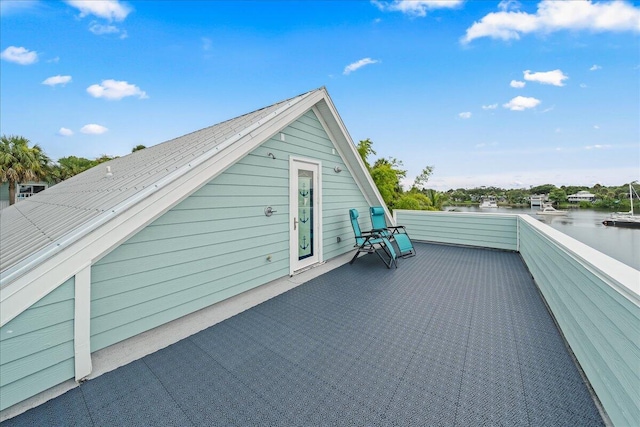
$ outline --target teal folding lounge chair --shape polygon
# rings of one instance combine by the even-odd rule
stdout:
[[[381,235],[391,241],[395,241],[399,251],[399,255],[404,258],[415,256],[416,252],[404,226],[387,226],[385,218],[385,210],[381,207],[371,207],[370,212],[372,227],[372,231]]]
[[[393,263],[397,269],[397,255],[392,245],[389,240],[378,233],[376,233],[369,231],[362,232],[358,222],[359,212],[355,209],[350,209],[349,212],[351,223],[354,231],[356,244],[354,246],[358,248],[353,258],[351,259],[350,264],[353,264],[361,252],[374,253],[379,257],[389,269]]]

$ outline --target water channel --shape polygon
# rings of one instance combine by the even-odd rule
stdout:
[[[535,214],[537,207],[531,209],[513,208],[482,209],[475,207],[455,207],[456,210],[466,212],[477,212],[511,214],[528,214],[540,221],[593,248],[640,271],[640,229],[634,229],[605,226],[601,222],[610,215],[606,212],[584,209],[576,209],[570,210],[567,216],[540,216]]]

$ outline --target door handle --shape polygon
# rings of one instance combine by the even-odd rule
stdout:
[[[296,230],[297,226],[298,223],[297,218],[294,217],[293,222],[293,227],[294,231]]]

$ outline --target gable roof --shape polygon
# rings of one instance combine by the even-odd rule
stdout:
[[[269,138],[312,108],[316,113],[369,203],[384,206],[382,199],[363,163],[327,92],[323,87],[238,117],[102,164],[58,184],[0,212],[0,327],[86,266],[90,265],[191,194]]]

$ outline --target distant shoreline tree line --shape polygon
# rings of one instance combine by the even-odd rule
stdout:
[[[427,188],[427,183],[435,167],[427,165],[417,177],[409,190],[404,190],[401,183],[406,176],[402,161],[395,158],[379,158],[370,163],[370,157],[377,154],[373,149],[373,143],[369,138],[358,142],[357,149],[384,201],[390,209],[427,210],[440,210],[447,205],[475,205],[484,197],[492,196],[505,205],[518,206],[529,205],[529,196],[544,194],[548,196],[549,200],[560,206],[567,206],[567,195],[584,190],[589,191],[597,197],[595,202],[580,202],[579,207],[624,210],[630,210],[628,186],[608,187],[597,184],[593,187],[581,186],[565,186],[557,187],[551,184],[542,185],[525,189],[504,189],[496,187],[479,187],[471,189],[458,188],[442,192]],[[31,181],[43,181],[52,185],[72,177],[88,169],[115,158],[104,154],[94,159],[74,156],[63,157],[54,163],[37,144],[31,145],[29,140],[21,136],[3,135],[0,139],[0,183],[9,182],[9,192],[10,204],[15,203],[16,184]],[[132,152],[144,149],[145,145],[137,145]]]
[[[380,158],[370,164],[369,157],[376,154],[372,147],[373,143],[370,139],[360,140],[357,149],[362,159],[387,206],[391,209],[434,210],[441,210],[445,206],[471,206],[478,205],[484,197],[494,197],[501,205],[517,207],[530,205],[530,195],[546,195],[549,201],[560,207],[573,207],[602,209],[624,211],[630,211],[630,201],[628,184],[610,187],[597,184],[591,187],[585,186],[562,186],[558,187],[552,184],[546,184],[533,187],[517,189],[505,189],[497,187],[488,187],[482,186],[469,189],[464,188],[452,189],[442,192],[427,188],[426,184],[434,169],[434,166],[426,166],[408,191],[403,190],[401,180],[406,177],[406,170],[402,169],[402,162],[394,158]],[[584,201],[573,203],[568,203],[568,195],[575,194],[581,191],[587,191],[595,195],[595,202]],[[639,203],[634,201],[634,208]]]

